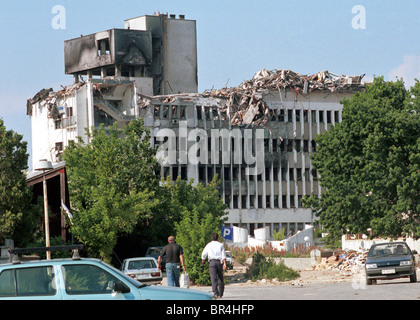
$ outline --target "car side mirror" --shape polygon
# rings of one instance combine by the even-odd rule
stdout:
[[[412,252],[413,254],[417,254],[417,250],[413,250]]]
[[[130,288],[123,283],[121,282],[117,282],[115,283],[114,284],[114,292],[119,293],[126,293],[130,292]]]

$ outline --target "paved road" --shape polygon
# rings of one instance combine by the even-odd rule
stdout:
[[[408,279],[394,279],[396,280],[378,281],[376,285],[367,286],[362,283],[355,282],[329,283],[305,284],[301,286],[281,285],[249,286],[227,285],[225,289],[225,296],[220,300],[420,300],[420,282],[410,283]],[[211,292],[211,287],[194,287],[194,289]]]

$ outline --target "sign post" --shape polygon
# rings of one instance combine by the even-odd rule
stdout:
[[[222,227],[222,237],[226,240],[231,240],[232,242],[233,238],[233,228],[229,227]]]

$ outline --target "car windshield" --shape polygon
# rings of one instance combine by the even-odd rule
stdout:
[[[403,243],[388,243],[384,244],[379,244],[372,247],[369,252],[368,256],[371,257],[385,256],[392,255],[408,255],[409,253],[409,248]]]
[[[155,268],[157,267],[155,261],[151,260],[138,260],[130,261],[128,265],[128,270],[146,269],[151,268]]]
[[[110,265],[107,264],[102,261],[98,262],[100,263],[107,268],[111,269],[115,272],[119,274],[118,275],[122,277],[138,288],[140,288],[148,285],[135,280],[119,270]]]
[[[152,256],[159,256],[162,249],[163,248],[157,247],[152,247],[154,248],[149,248],[147,251],[147,255]]]

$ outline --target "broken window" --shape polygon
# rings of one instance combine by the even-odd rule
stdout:
[[[280,151],[285,151],[285,141],[283,140],[278,139],[280,140]]]
[[[311,144],[312,152],[316,152],[316,144],[315,140],[311,140]]]
[[[176,119],[178,118],[177,111],[177,107],[178,106],[174,105],[172,107],[172,119]]]
[[[339,123],[340,122],[339,117],[339,111],[334,111],[334,117],[335,123]]]
[[[273,181],[278,181],[278,172],[279,174],[278,168],[273,168]]]
[[[213,108],[212,110],[213,120],[215,121],[219,120],[218,108],[217,110],[217,108]]]
[[[245,195],[241,195],[241,208],[246,208],[247,202],[247,196]]]
[[[294,181],[294,170],[293,168],[289,168],[289,181]]]
[[[212,181],[212,180],[214,176],[214,168],[210,166],[209,167],[208,165],[207,170],[208,181]]]
[[[288,112],[287,116],[288,118],[288,122],[292,122],[293,120],[293,110],[289,109],[287,110]]]
[[[56,129],[61,129],[62,127],[62,120],[60,119],[61,120],[56,120],[55,123],[55,129],[58,130]]]
[[[290,208],[294,208],[295,206],[295,202],[294,195],[290,195]]]
[[[300,152],[301,150],[301,141],[300,139],[296,139],[295,141],[294,139],[295,144],[295,148],[296,152]]]
[[[281,171],[282,181],[286,181],[287,171],[287,169],[285,168],[281,168]]]
[[[282,195],[282,208],[287,208],[287,197],[286,195]]]
[[[274,202],[273,206],[274,208],[278,208],[279,203],[278,202],[278,197],[279,196],[275,195],[273,197]]]
[[[198,168],[198,180],[202,182],[204,182],[206,178],[206,167],[203,165],[199,165]]]
[[[180,120],[184,120],[186,119],[185,108],[187,107],[183,106],[181,106],[179,107],[180,117],[179,115]]]
[[[313,110],[311,112],[311,123],[316,123],[316,112],[317,111]]]
[[[254,208],[255,206],[255,197],[254,195],[250,195],[250,208]]]
[[[172,167],[172,181],[176,181],[178,176],[178,167]]]
[[[265,152],[269,152],[269,148],[270,142],[269,144],[270,140],[268,138],[266,139],[264,139],[264,150]]]
[[[287,142],[287,152],[293,152],[293,141],[292,139],[288,139]]]
[[[263,208],[263,200],[262,195],[258,195],[257,199],[258,203],[257,206],[258,204],[258,208]]]
[[[277,112],[277,118],[279,122],[284,122],[284,116],[285,114],[284,109],[278,109]]]
[[[266,167],[265,170],[265,180],[268,181],[270,180],[270,175],[271,169],[270,167]]]
[[[160,106],[158,105],[156,106],[154,106],[154,115],[155,119],[160,117]]]
[[[309,152],[309,141],[307,140],[303,140],[303,152]]]
[[[302,208],[302,195],[298,195],[298,208]],[[299,229],[302,230],[302,228]]]
[[[304,122],[307,123],[308,121],[308,111],[307,110],[303,110],[303,112]]]
[[[305,181],[309,181],[310,179],[310,169],[306,168],[304,172],[305,180]]]
[[[238,195],[233,195],[233,208],[236,209],[238,208]]]
[[[99,40],[97,40],[98,57],[99,56],[108,55],[110,54],[110,50],[109,39],[107,38]]]
[[[300,110],[295,110],[296,118],[296,122],[300,122]]]
[[[273,150],[271,151],[276,152],[278,151],[278,139],[274,139],[272,140],[273,146]]]
[[[297,177],[297,181],[302,181],[302,170],[301,168],[297,168],[296,173]]]
[[[210,120],[210,108],[208,107],[204,107],[204,116],[205,118],[203,119],[207,120]]]
[[[202,111],[201,106],[197,106],[196,108],[197,116],[197,120],[202,120]]]
[[[276,112],[276,110],[270,110],[269,115],[270,113],[270,121],[277,121]]]
[[[164,119],[168,119],[169,110],[169,106],[168,105],[164,105],[163,107],[162,118]]]
[[[59,152],[63,150],[63,144],[62,142],[59,142],[55,143],[55,149],[58,153]]]

